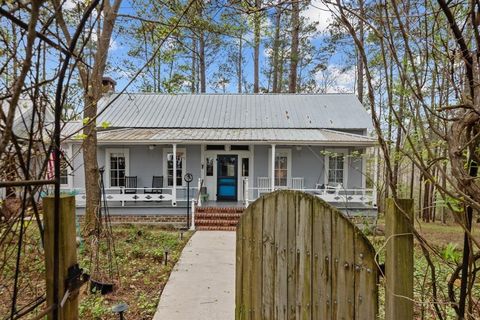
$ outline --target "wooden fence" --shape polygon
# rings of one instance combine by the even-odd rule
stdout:
[[[378,306],[377,284],[377,267],[374,260],[375,252],[372,246],[359,229],[337,210],[317,197],[297,191],[284,190],[268,194],[258,199],[247,208],[239,223],[237,230],[236,255],[236,319],[376,319]]]

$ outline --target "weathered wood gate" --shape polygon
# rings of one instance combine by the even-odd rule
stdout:
[[[236,248],[236,319],[375,319],[377,314],[377,270],[374,258],[375,253],[372,246],[359,229],[337,210],[317,197],[297,191],[278,191],[260,198],[247,208],[238,225]]]

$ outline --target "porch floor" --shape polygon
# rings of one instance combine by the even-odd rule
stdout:
[[[210,200],[208,201],[202,202],[202,205],[199,207],[223,207],[221,208],[228,207],[232,207],[237,208],[244,207],[244,202],[236,201],[214,201]]]

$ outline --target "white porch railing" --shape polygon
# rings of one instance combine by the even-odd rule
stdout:
[[[294,178],[287,179],[287,185],[285,186],[275,186],[275,188],[279,189],[283,188],[284,189],[304,190],[304,178],[302,177],[292,177]],[[261,192],[262,193],[267,193],[271,191],[271,187],[272,181],[269,177],[258,177],[257,180],[257,187]]]
[[[275,186],[273,190],[288,189],[297,190],[313,194],[330,203],[360,203],[375,206],[374,197],[374,189],[347,189],[340,187],[332,187],[328,186],[323,188],[318,185],[314,188],[304,188],[304,182],[303,178],[292,178],[289,186]],[[265,193],[271,192],[270,183],[270,179],[265,177],[259,177],[257,180],[257,187],[250,187],[247,179],[247,183],[244,182],[244,193],[245,205],[247,206],[249,202],[253,201]]]
[[[187,200],[187,187],[176,187],[176,197],[174,196],[173,187],[163,188],[153,188],[154,192],[152,192],[152,187],[144,188],[132,188],[118,187],[116,188],[105,188],[105,196],[107,203],[113,206],[127,206],[144,202],[171,202],[172,206],[176,206],[176,203],[181,202],[191,201],[197,197],[198,191],[198,187],[190,187],[189,198]],[[86,199],[85,190],[77,188],[75,189],[62,189],[62,192],[69,193],[75,195],[76,205],[80,207],[85,206]]]

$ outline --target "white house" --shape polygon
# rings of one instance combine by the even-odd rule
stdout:
[[[375,146],[375,139],[366,135],[371,126],[370,116],[354,95],[350,94],[202,94],[198,95],[186,94],[175,95],[142,93],[134,94],[110,94],[103,98],[99,106],[98,164],[105,169],[104,178],[108,203],[116,212],[171,213],[173,208],[185,207],[187,202],[187,184],[184,179],[185,173],[191,173],[194,179],[190,186],[190,201],[194,200],[197,205],[214,205],[231,206],[248,203],[263,193],[282,188],[305,190],[341,207],[351,204],[372,206],[373,190],[367,188],[365,150]],[[81,146],[83,140],[73,135],[63,146],[67,158],[71,158],[72,167],[65,170],[64,188],[76,193],[78,207],[84,206],[84,173]],[[69,130],[81,128],[81,123],[71,124]]]

